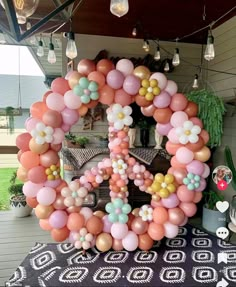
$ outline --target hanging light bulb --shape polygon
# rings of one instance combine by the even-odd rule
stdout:
[[[43,43],[41,39],[40,39],[38,43],[37,55],[40,57],[43,57],[44,56],[44,52]]]
[[[26,30],[30,30],[32,26],[30,22],[28,20],[26,23]]]
[[[6,40],[4,35],[0,30],[0,44],[5,44],[6,42]]]
[[[165,72],[169,72],[170,68],[169,63],[167,58],[166,60],[166,64],[165,62],[164,70]]]
[[[121,17],[128,13],[129,9],[129,5],[128,0],[111,0],[110,5],[110,12],[114,15],[118,17]]]
[[[195,74],[195,77],[193,83],[192,88],[197,89],[199,87],[198,84],[198,74]]]
[[[67,43],[66,52],[66,56],[71,59],[73,59],[77,57],[77,50],[75,42],[75,37],[73,32],[68,32],[70,33],[67,33],[68,42]]]
[[[149,42],[146,40],[144,40],[142,48],[147,52],[149,52],[149,48],[150,50],[149,46]]]
[[[24,24],[26,23],[26,19],[32,15],[35,11],[39,3],[39,0],[13,0],[14,5],[17,18],[19,24]],[[0,0],[0,3],[5,10],[4,4],[2,0]]]
[[[132,36],[136,37],[137,35],[137,27],[135,27],[137,26],[133,27],[132,34]]]
[[[154,57],[155,60],[158,61],[159,61],[161,57],[160,52],[160,48],[158,43],[157,47]]]
[[[208,61],[209,61],[213,60],[215,56],[214,43],[214,37],[212,35],[211,30],[210,28],[207,40],[207,43],[204,55],[204,58]]]
[[[52,36],[51,34],[51,39],[49,44],[49,48],[48,57],[47,59],[50,64],[52,64],[56,63],[56,55],[54,50],[54,46],[52,42]]]
[[[29,40],[31,45],[37,45],[37,40],[35,36],[34,35],[30,37]]]
[[[175,48],[175,53],[173,58],[172,61],[173,66],[175,66],[175,67],[179,65],[180,64],[179,49],[177,48]]]

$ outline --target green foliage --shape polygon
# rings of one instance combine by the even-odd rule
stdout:
[[[69,133],[65,135],[65,139],[66,139],[72,143],[72,144],[76,144],[76,139],[78,137],[70,132]]]
[[[89,143],[89,139],[87,137],[83,136],[78,136],[69,132],[69,133],[65,135],[65,139],[69,141],[73,144],[75,145],[78,144],[82,147],[86,147],[84,146]]]
[[[15,196],[19,195],[23,195],[23,190],[22,192],[23,184],[19,183],[16,183],[17,176],[16,171],[14,171],[10,180],[10,185],[8,189],[8,190],[11,195],[15,195]]]
[[[229,167],[232,172],[232,181],[231,181],[233,189],[236,191],[236,171],[232,157],[232,154],[230,149],[228,145],[227,147],[226,145],[224,153],[225,155],[225,162],[228,167]]]
[[[216,203],[219,201],[223,201],[224,197],[224,196],[217,193],[214,191],[210,190],[208,191],[204,191],[203,194],[205,202],[205,207],[209,209],[214,210],[216,209]]]
[[[225,113],[225,109],[224,105],[223,100],[218,97],[212,92],[204,89],[197,91],[192,91],[186,95],[189,100],[194,102],[198,104],[198,117],[202,120],[204,125],[204,129],[207,130],[210,136],[210,139],[207,145],[212,148],[218,146],[220,146],[221,142],[221,138],[223,133],[223,114]]]

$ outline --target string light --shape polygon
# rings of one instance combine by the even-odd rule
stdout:
[[[199,87],[198,82],[198,74],[195,74],[195,77],[193,83],[192,88],[197,89]]]
[[[114,15],[118,17],[121,17],[128,13],[129,9],[129,4],[128,0],[111,0],[110,3],[110,12]]]
[[[132,34],[132,36],[136,37],[137,35],[137,27],[135,27],[137,26],[133,27]]]
[[[56,55],[54,50],[54,46],[52,42],[52,34],[51,34],[49,46],[49,50],[47,59],[50,64],[52,64],[56,63]]]
[[[157,61],[159,61],[161,57],[160,52],[159,40],[158,42],[155,54],[154,55],[154,59]]]
[[[40,39],[38,43],[37,55],[40,57],[43,57],[44,56],[44,52],[43,43],[41,39],[41,36]]]
[[[142,46],[145,51],[148,52],[149,52],[150,48],[149,45],[149,41],[148,40],[144,40],[143,45],[144,46]]]
[[[208,34],[207,43],[204,55],[204,58],[208,61],[209,61],[213,60],[215,56],[214,43],[214,37],[212,36],[212,32],[210,27]]]
[[[166,59],[165,66],[164,65],[164,70],[165,72],[169,72],[170,68],[169,64],[168,59]]]

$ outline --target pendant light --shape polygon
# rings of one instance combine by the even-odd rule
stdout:
[[[167,58],[164,66],[164,70],[165,72],[169,72],[170,68],[168,58]]]
[[[180,62],[179,49],[178,47],[175,48],[175,52],[172,60],[172,65],[176,67],[180,64]],[[179,39],[177,37],[176,41],[176,47],[177,45]]]
[[[118,17],[121,17],[128,13],[129,9],[129,5],[128,0],[111,0],[110,3],[110,12],[114,15]]]
[[[193,83],[192,88],[197,89],[199,87],[198,82],[198,74],[195,74],[195,77]]]
[[[68,41],[67,39],[66,55],[68,58],[72,60],[73,59],[77,57],[77,49],[75,41],[75,35],[73,31],[72,33],[72,19],[70,19],[70,32],[66,34]]]
[[[49,50],[47,59],[50,64],[52,64],[56,63],[56,55],[54,50],[54,46],[52,42],[52,34],[51,36],[49,46]]]
[[[43,43],[40,35],[40,39],[38,43],[37,54],[39,57],[43,57],[44,55],[44,50]]]
[[[160,53],[159,40],[158,42],[155,54],[154,55],[154,60],[159,61],[161,57]]]
[[[212,32],[210,27],[208,34],[207,43],[204,55],[204,58],[208,61],[209,61],[213,60],[215,56],[214,43],[214,37],[212,36]]]
[[[136,37],[137,35],[137,28],[138,27],[134,26],[132,32],[132,36]]]
[[[147,52],[149,52],[149,48],[150,49],[148,40],[144,40],[142,48]]]

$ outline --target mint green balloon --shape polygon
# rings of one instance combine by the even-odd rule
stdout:
[[[194,184],[191,183],[187,185],[187,188],[190,190],[194,190],[195,186],[194,188]]]
[[[195,188],[197,188],[201,185],[200,184],[199,182],[195,182],[194,185]]]
[[[186,176],[190,179],[193,179],[194,177],[195,176],[191,173],[190,173]]]
[[[130,213],[131,211],[131,206],[128,204],[124,204],[122,208],[122,212],[126,214]]]
[[[84,104],[88,104],[90,101],[90,97],[87,95],[82,95],[81,98],[81,102]]]
[[[114,207],[117,208],[122,208],[124,204],[122,199],[118,198],[116,198],[113,202]]]
[[[189,179],[188,178],[184,178],[183,181],[183,182],[186,186],[189,182]]]
[[[96,92],[91,92],[90,97],[92,100],[97,100],[99,98],[99,94]]]
[[[120,214],[119,217],[119,222],[124,224],[128,222],[128,218],[127,214]]]
[[[79,85],[75,85],[73,89],[73,93],[78,96],[82,96],[83,94],[84,89]]]
[[[110,202],[106,204],[105,209],[107,213],[111,213],[115,211],[115,209],[113,205],[114,204]]]
[[[88,88],[89,82],[89,80],[85,77],[81,77],[79,80],[79,85],[83,88],[85,89]]]
[[[88,89],[93,92],[96,92],[98,89],[98,84],[95,82],[93,81],[89,83]]]
[[[200,181],[200,176],[199,175],[195,175],[194,178],[195,181]]]
[[[108,220],[113,223],[117,222],[118,220],[118,215],[114,213],[110,213],[108,216]]]

